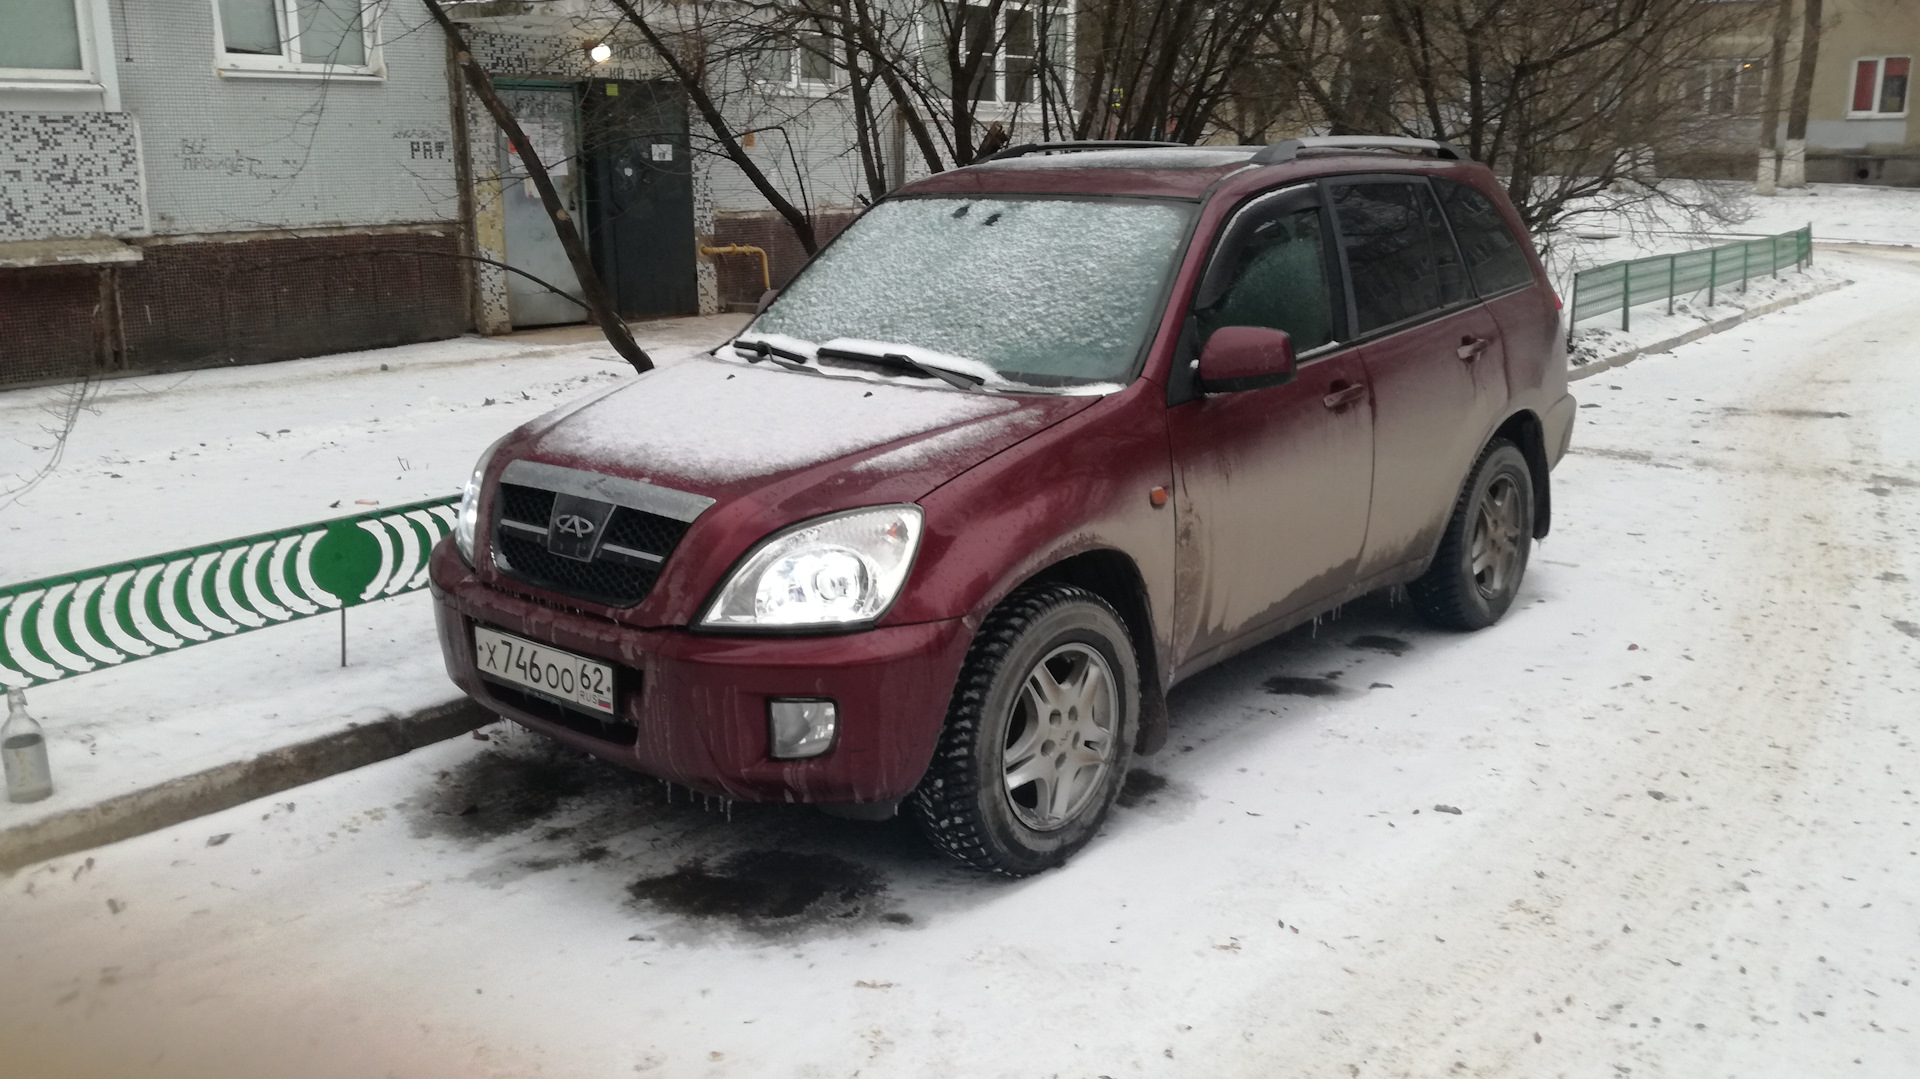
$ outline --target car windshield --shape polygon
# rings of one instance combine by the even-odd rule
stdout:
[[[922,198],[882,201],[814,259],[741,336],[746,340],[785,338],[818,346],[837,339],[903,345],[930,355],[974,361],[1006,380],[1045,388],[1124,382],[1131,377],[1146,333],[1160,315],[1165,287],[1194,208],[1187,203],[1111,198]]]

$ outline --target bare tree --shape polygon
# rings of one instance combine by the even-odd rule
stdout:
[[[1224,114],[1248,108],[1258,91],[1244,80],[1284,8],[1280,0],[1093,0],[1081,9],[1083,96],[1075,130],[1076,136],[1196,142],[1220,126]]]
[[[1390,132],[1452,141],[1503,175],[1508,192],[1530,228],[1540,232],[1589,197],[1633,185],[1651,197],[1651,166],[1660,156],[1690,153],[1712,144],[1714,126],[1684,89],[1733,17],[1691,0],[1454,0],[1308,0],[1273,22],[1269,41],[1276,65],[1294,78],[1300,127],[1322,130]]]
[[[1788,129],[1781,169],[1780,186],[1790,188],[1806,187],[1805,172],[1806,136],[1814,77],[1821,36],[1823,13],[1823,0],[1801,0],[1803,7],[1803,20],[1800,50],[1788,116]]]
[[[1786,52],[1791,30],[1792,0],[1776,0],[1771,25],[1771,37],[1764,94],[1761,110],[1755,194],[1769,197],[1775,194],[1778,170],[1778,153],[1780,112]]]
[[[802,248],[811,256],[818,248],[813,222],[806,207],[794,204],[745,150],[740,133],[729,119],[709,84],[708,72],[712,58],[708,54],[709,35],[697,33],[681,35],[687,51],[676,49],[631,0],[611,0],[627,24],[637,30],[688,96],[724,157],[737,167],[767,202],[789,224]],[[704,5],[683,5],[680,15],[697,20],[705,17]]]
[[[653,363],[617,314],[594,267],[569,212],[564,207],[548,171],[512,113],[493,88],[491,78],[474,58],[463,34],[441,6],[440,0],[421,0],[454,47],[454,61],[481,102],[518,151],[579,282],[583,300],[612,347],[641,374],[652,369]]]

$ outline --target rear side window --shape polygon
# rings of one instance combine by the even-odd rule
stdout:
[[[1436,178],[1433,183],[1478,292],[1485,295],[1532,282],[1532,271],[1523,246],[1516,238],[1491,200],[1468,184]]]
[[[1432,312],[1462,301],[1468,293],[1461,261],[1425,183],[1382,181],[1334,186],[1333,200],[1355,302],[1356,330],[1362,334]]]
[[[1227,326],[1258,326],[1288,332],[1298,353],[1332,342],[1334,333],[1332,298],[1326,271],[1324,232],[1319,208],[1311,206],[1273,212],[1240,234],[1234,248],[1223,253],[1232,268],[1230,281],[1217,303],[1199,312],[1203,341],[1213,330]]]

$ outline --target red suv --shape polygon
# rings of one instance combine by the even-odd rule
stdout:
[[[1549,516],[1548,473],[1565,451],[1573,419],[1555,294],[1494,174],[1443,143],[1356,137],[1291,140],[1268,148],[1046,143],[907,185],[870,209],[806,267],[734,341],[523,425],[486,451],[465,491],[457,534],[434,553],[431,575],[447,668],[462,689],[499,714],[606,759],[726,799],[820,803],[851,815],[888,816],[904,805],[940,850],[971,865],[1019,876],[1060,863],[1098,830],[1133,756],[1165,743],[1167,689],[1183,678],[1368,591],[1405,584],[1422,612],[1445,627],[1483,628],[1507,610]]]

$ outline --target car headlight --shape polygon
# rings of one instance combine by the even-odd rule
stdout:
[[[454,532],[456,547],[469,565],[473,564],[479,497],[485,473],[494,455],[507,437],[503,436],[488,447],[481,455],[463,491],[458,508]]]
[[[907,578],[922,532],[922,509],[905,503],[822,516],[775,534],[761,543],[732,573],[700,621],[707,627],[818,627],[854,624],[876,620],[889,608]]]

